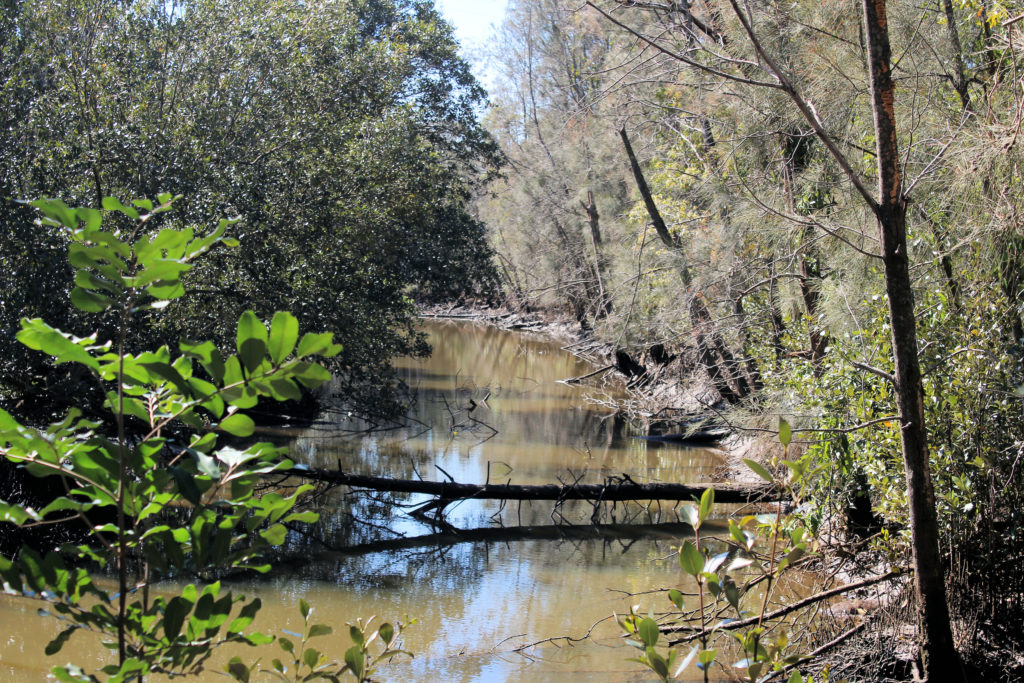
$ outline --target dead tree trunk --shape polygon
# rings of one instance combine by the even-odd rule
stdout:
[[[612,309],[612,302],[605,285],[607,266],[607,259],[603,249],[599,223],[599,213],[591,190],[587,192],[587,203],[582,205],[587,214],[592,242],[595,254],[595,272],[599,292],[598,317],[602,317],[611,313]]]
[[[752,389],[731,352],[725,344],[700,293],[693,293],[689,304],[689,314],[701,363],[719,394],[729,403],[736,403],[750,394]],[[619,130],[638,188],[656,232],[664,245],[680,256],[680,275],[684,286],[689,290],[692,283],[692,277],[680,245],[670,234],[650,191],[631,145],[625,128]]]

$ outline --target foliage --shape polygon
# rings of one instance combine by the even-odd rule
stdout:
[[[231,325],[247,309],[268,320],[275,310],[290,310],[306,327],[341,330],[345,348],[326,363],[352,387],[381,386],[389,357],[426,349],[412,325],[413,299],[485,292],[492,275],[482,225],[467,212],[468,188],[498,164],[495,147],[476,119],[484,94],[457,53],[451,29],[429,4],[410,0],[363,0],[341,3],[297,3],[278,0],[138,2],[34,0],[3,4],[0,80],[5,96],[0,108],[0,197],[57,196],[72,204],[98,207],[102,195],[149,196],[170,185],[184,194],[177,211],[185,223],[196,223],[225,210],[245,219],[245,238],[238,249],[217,252],[194,268],[190,291],[173,305],[175,315],[133,318],[139,348],[154,347],[177,338],[207,336],[224,345],[235,335]],[[88,324],[66,300],[65,236],[48,226],[30,229],[24,207],[6,202],[0,209],[3,300],[0,319],[12,333],[20,316],[46,314],[61,329],[84,330]],[[0,381],[10,397],[54,396],[60,386],[78,390],[76,379],[42,367],[10,341],[0,348]],[[113,323],[103,319],[100,334]]]
[[[79,630],[99,634],[118,659],[93,674],[73,665],[54,668],[55,676],[65,681],[138,680],[150,673],[183,675],[201,672],[212,653],[225,643],[266,644],[275,639],[250,629],[261,603],[223,590],[216,577],[230,570],[269,570],[260,553],[285,541],[287,524],[316,521],[316,514],[295,509],[307,485],[287,494],[256,490],[262,476],[291,466],[280,448],[262,442],[240,445],[254,433],[254,420],[245,413],[261,399],[288,400],[327,381],[331,374],[311,358],[330,358],[341,352],[331,333],[299,333],[299,321],[288,312],[275,313],[268,328],[251,310],[239,316],[234,353],[226,355],[211,342],[180,341],[176,353],[167,346],[139,353],[128,351],[132,318],[162,309],[186,292],[181,276],[193,269],[195,260],[221,245],[238,244],[224,234],[230,220],[201,236],[193,228],[155,227],[176,198],[161,194],[156,201],[138,200],[129,205],[104,197],[103,209],[70,209],[57,199],[34,202],[44,224],[65,234],[75,285],[69,296],[77,310],[117,320],[114,339],[73,336],[38,318],[23,318],[17,340],[28,348],[48,355],[55,365],[74,364],[101,388],[108,420],[89,420],[75,407],[62,420],[41,429],[20,424],[10,413],[0,411],[0,453],[33,476],[59,479],[67,491],[39,510],[0,501],[3,522],[25,526],[80,522],[83,541],[43,554],[25,546],[14,558],[0,558],[4,592],[44,602],[41,613],[58,618],[66,627],[45,649],[52,656]],[[116,590],[109,590],[95,571],[116,572]],[[199,580],[175,591],[155,580]]]
[[[343,666],[335,661],[328,661],[324,653],[306,645],[311,639],[331,635],[333,630],[330,626],[322,624],[310,624],[311,606],[304,600],[300,600],[299,608],[304,624],[302,633],[285,632],[300,641],[296,644],[290,638],[278,637],[277,644],[290,660],[287,664],[276,658],[272,660],[270,669],[259,668],[259,661],[248,666],[238,657],[233,658],[226,669],[234,680],[248,683],[254,672],[266,673],[273,680],[297,683],[317,680],[340,681],[344,673],[349,673],[359,682],[370,681],[378,665],[398,655],[414,655],[400,649],[400,636],[406,625],[399,623],[396,627],[386,622],[371,632],[370,627],[372,616],[364,625],[361,620],[349,625],[349,636],[353,644],[345,652]],[[375,655],[371,654],[371,645],[379,640],[380,653]]]
[[[702,537],[701,527],[714,510],[714,489],[708,488],[698,504],[685,506],[681,512],[694,531],[694,541],[683,541],[678,552],[679,567],[697,586],[696,610],[686,611],[684,593],[678,589],[670,589],[666,595],[676,611],[656,620],[654,614],[642,618],[633,610],[619,623],[642,653],[636,660],[645,665],[666,681],[678,678],[695,660],[706,682],[714,665],[727,666],[721,662],[728,652],[738,651],[741,658],[728,668],[750,682],[759,680],[767,673],[793,669],[791,680],[803,681],[794,667],[803,660],[783,628],[769,628],[767,612],[773,590],[784,573],[815,549],[817,544],[801,515],[783,515],[781,502],[774,514],[746,515],[739,522],[729,518],[729,537],[724,543]],[[756,474],[780,491],[799,500],[804,482],[809,474],[806,461],[783,459],[772,464],[784,468],[781,477],[754,460],[744,461]],[[690,634],[672,642],[666,657],[655,650],[661,632]],[[787,451],[792,435],[787,421],[780,420],[780,439]],[[754,622],[742,629],[733,629],[728,622],[745,619]],[[698,640],[684,657],[675,646]],[[713,644],[727,635],[732,640],[723,644]]]

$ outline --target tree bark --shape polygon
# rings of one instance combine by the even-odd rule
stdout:
[[[930,680],[963,680],[963,673],[950,628],[933,488],[930,473],[922,387],[916,335],[916,324],[906,239],[906,204],[901,177],[894,106],[895,87],[891,73],[891,51],[888,34],[885,0],[863,0],[879,178],[879,197],[876,213],[883,256],[886,290],[889,304],[898,409],[901,419],[901,438],[907,488],[921,649],[925,676]]]

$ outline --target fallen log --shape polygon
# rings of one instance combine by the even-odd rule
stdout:
[[[382,491],[433,495],[445,500],[475,499],[564,501],[568,500],[607,501],[661,500],[680,501],[699,500],[708,486],[664,483],[636,483],[626,475],[608,478],[604,484],[530,485],[496,484],[472,484],[417,480],[404,480],[298,466],[282,474],[358,488]],[[719,503],[736,503],[779,501],[778,493],[768,485],[715,484],[715,501]]]

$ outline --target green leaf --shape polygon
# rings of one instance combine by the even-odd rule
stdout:
[[[176,596],[169,601],[165,607],[163,627],[166,638],[172,642],[179,636],[186,617],[191,611],[194,603],[182,596]]]
[[[344,657],[345,662],[357,680],[361,680],[365,672],[365,657],[359,645],[350,648],[345,652]]]
[[[311,638],[325,635],[329,635],[333,632],[332,628],[328,625],[318,624],[314,624],[309,631],[309,638]]]
[[[743,459],[743,461],[750,469],[767,482],[774,484],[774,478],[768,470],[755,461],[748,459]]]
[[[792,439],[792,431],[790,426],[786,420],[780,417],[779,420],[779,439],[783,446],[788,447]]]
[[[648,617],[641,620],[637,629],[637,633],[644,645],[648,647],[655,647],[660,635],[658,625],[653,619]]]
[[[308,618],[312,610],[310,604],[304,599],[300,597],[299,604],[299,610],[304,620],[308,620]]]
[[[698,665],[702,670],[706,670],[709,665],[715,660],[717,650],[711,649],[700,653],[698,657]]]
[[[299,342],[296,357],[301,358],[311,355],[319,355],[325,357],[332,357],[341,351],[342,347],[333,343],[333,333],[327,332],[322,333],[306,333]]]
[[[646,655],[648,666],[664,680],[667,680],[669,672],[668,664],[662,656],[655,651],[653,647],[648,646],[645,653]]]
[[[259,535],[271,545],[274,546],[280,546],[284,541],[287,534],[287,529],[283,525],[277,524],[267,529],[260,531]]]
[[[249,683],[250,679],[250,669],[242,661],[239,656],[234,656],[229,662],[226,668],[226,672],[237,681],[241,681],[243,683]]]
[[[261,364],[265,357],[267,349],[268,333],[266,328],[253,311],[248,310],[241,315],[238,322],[236,345],[239,353],[239,359],[250,374]]]
[[[219,424],[220,429],[238,437],[247,437],[252,435],[255,430],[255,424],[253,420],[243,413],[236,412],[222,420]]]
[[[272,361],[278,365],[290,354],[295,347],[298,337],[299,325],[297,320],[292,314],[282,311],[277,311],[273,317],[269,335],[268,348]]]
[[[391,623],[386,622],[381,625],[379,630],[379,634],[385,645],[390,644],[394,636],[394,629]]]
[[[39,521],[42,516],[31,508],[26,508],[16,504],[11,504],[4,501],[0,501],[0,521],[14,524],[19,526],[30,520]]]
[[[321,654],[313,648],[307,648],[303,654],[303,662],[311,669],[315,667]]]
[[[134,220],[138,220],[140,216],[138,212],[133,208],[124,206],[117,198],[111,197],[104,197],[102,201],[102,208],[108,211],[118,211]]]
[[[702,553],[689,541],[685,541],[679,551],[679,561],[682,568],[685,572],[693,576],[700,574],[704,567],[705,559]]]
[[[114,302],[110,297],[77,287],[71,291],[70,298],[72,304],[77,308],[85,312],[94,313],[102,312],[113,306]]]
[[[710,487],[704,491],[701,497],[699,508],[699,520],[702,524],[707,518],[713,509],[714,503],[714,489]]]
[[[78,338],[60,331],[52,327],[39,318],[21,320],[22,329],[16,334],[17,340],[30,349],[42,351],[53,357],[56,364],[71,362],[76,362],[98,371],[99,365],[97,359],[90,355],[89,350],[100,348],[95,343],[95,338]]]
[[[675,589],[671,589],[668,594],[669,600],[680,610],[684,609],[684,596],[679,590]]]

